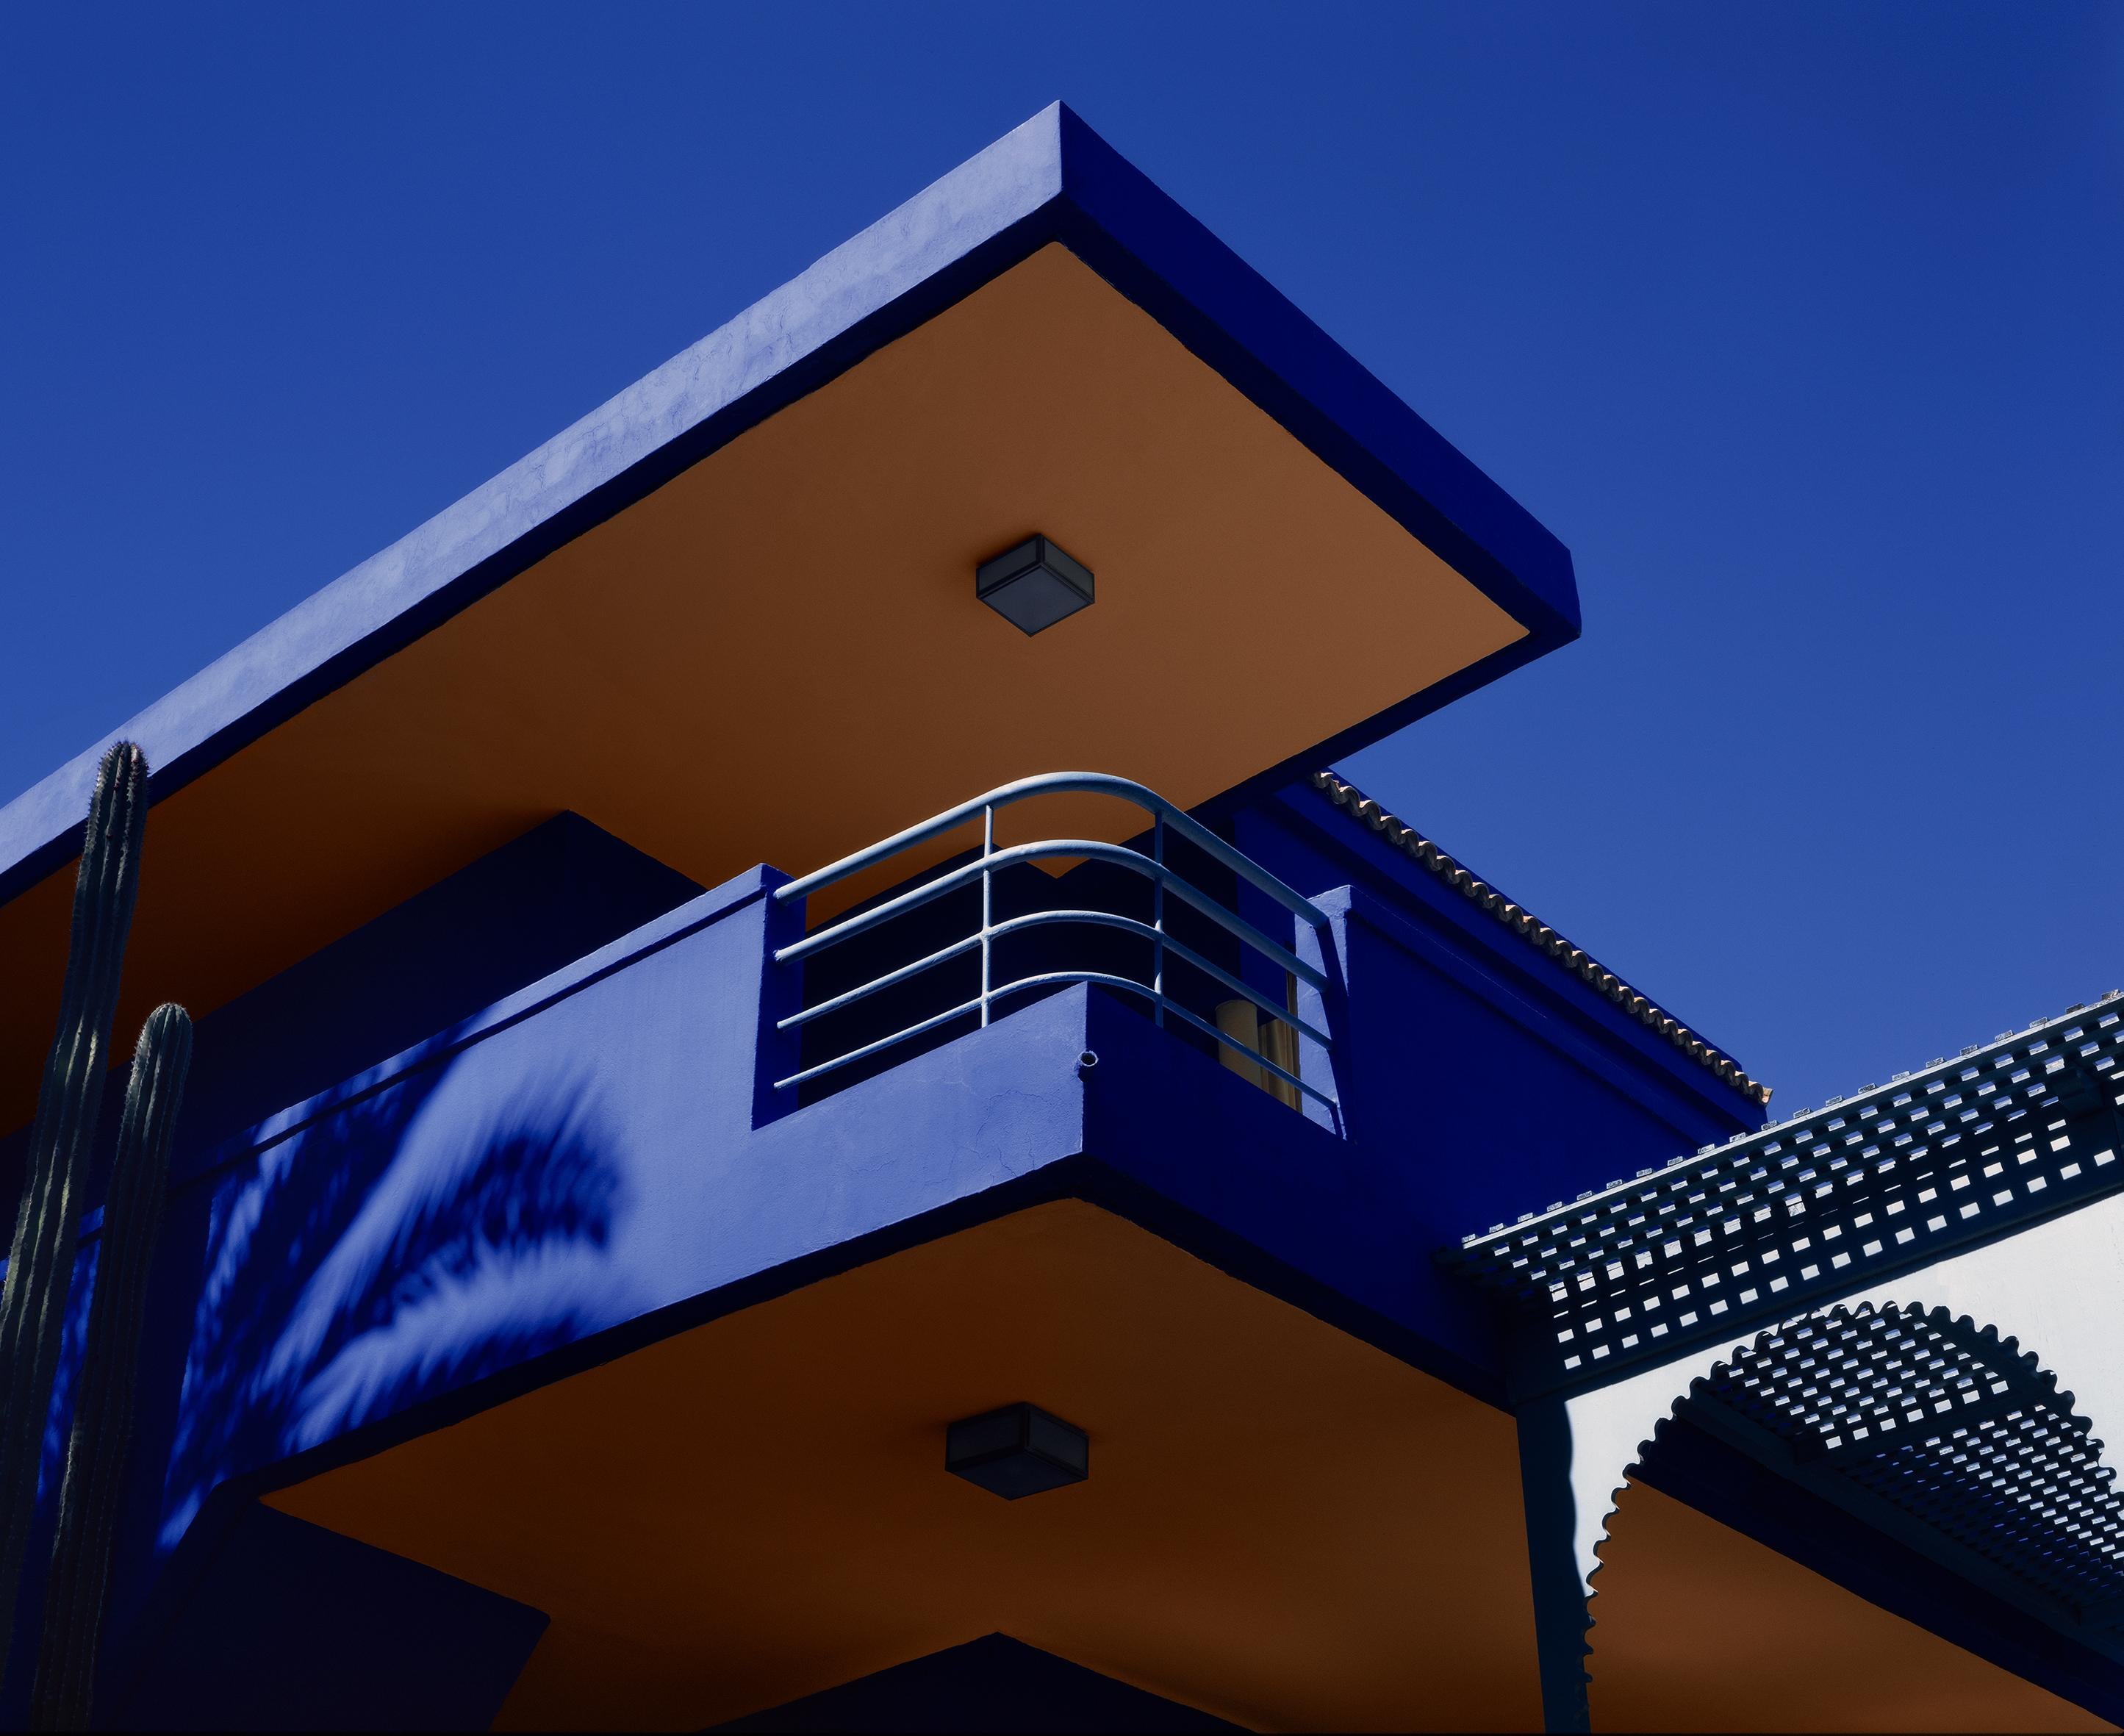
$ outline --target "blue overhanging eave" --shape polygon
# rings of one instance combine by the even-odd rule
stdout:
[[[165,797],[509,579],[1050,242],[1061,242],[1529,629],[1525,637],[1476,666],[1488,680],[1577,637],[1580,622],[1572,561],[1563,544],[1234,253],[1059,102],[1005,136],[760,301],[386,550],[335,581],[0,810],[0,901],[11,898],[72,858],[98,757],[111,740],[137,740],[148,753],[153,797]],[[1435,689],[1307,753],[1347,753],[1441,703]]]

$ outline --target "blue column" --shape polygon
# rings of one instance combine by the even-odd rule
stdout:
[[[1589,1732],[1591,1725],[1586,1667],[1587,1620],[1586,1593],[1575,1548],[1577,1513],[1572,1483],[1572,1438],[1570,1418],[1562,1397],[1547,1397],[1527,1402],[1516,1414],[1536,1635],[1537,1656],[1545,1729],[1552,1732]]]

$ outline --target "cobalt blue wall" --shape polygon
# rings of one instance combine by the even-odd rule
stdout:
[[[194,1555],[217,1551],[253,1491],[487,1402],[530,1363],[543,1379],[571,1352],[590,1361],[750,1298],[741,1281],[802,1282],[807,1258],[865,1258],[863,1237],[934,1208],[983,1196],[1081,1145],[1074,1061],[1082,1046],[1082,1009],[1022,1022],[1001,1041],[927,1058],[817,1108],[767,1120],[760,1081],[788,1063],[790,1046],[767,1031],[786,996],[766,957],[797,918],[765,897],[778,877],[761,870],[693,900],[615,943],[191,1160],[196,1179],[174,1202],[158,1282],[158,1316],[176,1328],[150,1348],[148,1383],[166,1395],[162,1420],[143,1430],[122,1604],[132,1626],[114,1653],[110,1686],[120,1691],[193,1607]],[[893,1160],[920,1153],[919,1177]]]
[[[1768,1111],[1719,1079],[1384,841],[1379,835],[1300,782],[1238,805],[1219,821],[1238,846],[1309,895],[1347,883],[1370,892],[1418,938],[1412,942],[1464,987],[1491,1001],[1545,1042],[1566,1047],[1614,1089],[1671,1125],[1671,1146],[1638,1163],[1662,1162],[1685,1151],[1760,1127]],[[1526,1210],[1530,1190],[1522,1190],[1511,1211]],[[1599,1183],[1632,1173],[1619,1168],[1605,1172]]]
[[[572,813],[560,813],[196,1022],[195,1052],[173,1161],[179,1180],[222,1141],[275,1110],[321,1091],[458,1021],[699,893],[697,883]],[[92,1211],[99,1202],[122,1103],[122,1068],[106,1093],[98,1158],[88,1197]],[[0,1141],[0,1169],[11,1212],[20,1189],[27,1127]]]
[[[140,1375],[136,1456],[112,1625],[120,1637],[130,1625],[152,1561],[160,1464],[173,1433],[214,1195],[209,1182],[222,1141],[278,1108],[344,1080],[699,893],[694,882],[570,812],[540,825],[198,1022],[193,1066],[172,1158],[172,1197],[155,1273]],[[100,1227],[100,1202],[123,1099],[122,1076],[106,1089],[101,1133],[86,1194],[82,1249],[69,1304],[67,1348],[45,1438],[42,1514],[31,1560],[43,1560],[70,1413],[71,1373],[81,1352]],[[26,1706],[40,1586],[26,1585],[8,1681],[0,1690],[0,1718]],[[0,1168],[10,1211],[19,1193],[28,1129],[0,1141]]]
[[[1542,1193],[1572,1193],[1739,1124],[1599,1004],[1574,1004],[1572,978],[1527,972],[1503,929],[1484,933],[1361,854],[1364,832],[1273,805],[1239,817],[1240,840],[1321,900],[1334,920],[1313,947],[1332,984],[1313,1011],[1337,1036],[1332,1075],[1315,1053],[1306,1071],[1341,1092],[1345,1113],[1294,1112],[1103,991],[1069,989],[801,1108],[768,1085],[794,1066],[794,1037],[773,1031],[798,986],[770,953],[801,930],[801,914],[768,896],[781,877],[764,868],[674,905],[684,882],[577,820],[543,828],[203,1023],[200,1115],[189,1118],[157,1285],[111,1668],[114,1684],[157,1679],[176,1623],[196,1618],[187,1594],[253,1510],[252,1496],[703,1320],[956,1226],[1066,1194],[1126,1214],[1237,1274],[1495,1401],[1504,1391],[1494,1324],[1431,1261],[1439,1244]],[[598,947],[599,931],[665,904],[672,906]],[[590,950],[532,981],[565,950]]]
[[[703,890],[694,882],[573,813],[563,812],[200,1021],[194,1068],[183,1112],[186,1149],[200,1152],[291,1102],[312,1095],[472,1014],[688,900]]]

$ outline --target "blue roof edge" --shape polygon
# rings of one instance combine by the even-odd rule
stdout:
[[[139,741],[152,765],[151,799],[161,799],[560,547],[1048,243],[1058,239],[1530,629],[1527,637],[1484,663],[1488,679],[1577,637],[1580,620],[1570,553],[1549,532],[1230,249],[1060,102],[1052,105],[390,547],[331,582],[0,809],[0,902],[10,900],[76,854],[98,758],[113,741]],[[1336,740],[1338,751],[1405,722],[1400,707]]]
[[[1046,111],[1058,119],[1069,198],[1060,239],[1326,462],[1525,626],[1546,649],[1577,637],[1581,623],[1572,556],[1558,539],[1221,240],[1116,151],[1063,104]]]

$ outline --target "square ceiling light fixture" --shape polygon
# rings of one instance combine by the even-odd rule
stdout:
[[[1085,1432],[1026,1402],[952,1423],[947,1433],[947,1470],[1004,1498],[1013,1499],[1088,1479],[1088,1438]]]
[[[976,596],[1030,637],[1091,605],[1094,600],[1093,573],[1042,535],[1036,535],[977,567]]]

